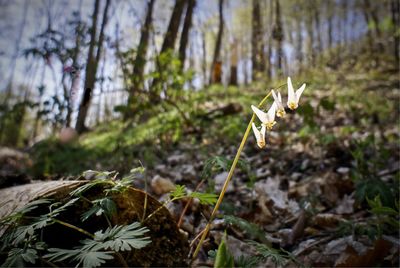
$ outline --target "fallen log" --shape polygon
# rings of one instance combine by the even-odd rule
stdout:
[[[104,183],[99,183],[87,189],[81,197],[58,216],[57,221],[64,222],[82,229],[92,234],[113,226],[124,226],[136,222],[140,222],[142,226],[150,229],[146,234],[152,242],[140,249],[132,249],[128,252],[124,252],[112,260],[108,260],[104,265],[109,266],[187,266],[186,260],[188,252],[188,242],[180,232],[174,220],[167,209],[155,199],[139,189],[128,187],[122,192],[110,192],[110,184]],[[40,182],[7,188],[0,190],[0,219],[6,217],[35,200],[44,199],[50,199],[52,203],[57,202],[64,204],[77,196],[71,196],[71,192],[90,183],[90,181],[50,181],[48,182]],[[41,229],[41,238],[48,248],[74,249],[84,239],[89,238],[82,234],[61,224],[52,224]],[[82,215],[93,207],[91,201],[100,199],[105,196],[111,199],[115,205],[116,209],[115,213],[108,218],[103,215],[97,216],[93,215],[86,220],[82,221]],[[49,210],[49,205],[44,205],[28,213],[30,217],[39,216]],[[34,265],[49,266],[49,262],[41,260]],[[9,232],[10,227],[2,226],[2,236]],[[62,263],[62,266],[71,266],[72,263]],[[4,262],[5,257],[1,256],[0,261]]]

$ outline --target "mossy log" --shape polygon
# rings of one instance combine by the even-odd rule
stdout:
[[[158,201],[141,190],[129,187],[124,192],[112,194],[111,198],[117,206],[117,212],[109,220],[112,225],[126,225],[138,221],[150,230],[146,235],[150,236],[152,243],[141,249],[137,249],[123,255],[129,256],[124,260],[130,266],[186,266],[186,260],[188,252],[188,242],[180,232],[174,220],[167,209]],[[85,185],[89,181],[53,181],[49,182],[40,182],[7,188],[0,190],[0,219],[23,207],[33,200],[44,198],[66,203],[71,198],[70,193],[80,186]],[[94,200],[103,197],[107,185],[101,184],[86,191],[84,199],[80,199],[60,215],[59,219],[93,233],[99,230],[105,230],[110,224],[105,217],[94,216],[83,222],[80,219],[82,214],[90,209],[91,204],[86,199]],[[70,228],[58,224],[54,224],[45,228],[43,232],[43,241],[51,247],[63,248],[67,249],[75,247],[84,238],[82,234]],[[117,259],[115,263],[107,262],[105,266],[121,266]],[[146,217],[156,212],[152,217]]]

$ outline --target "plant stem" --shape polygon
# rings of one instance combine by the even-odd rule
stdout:
[[[52,219],[53,221],[60,224],[72,229],[73,229],[92,238],[93,240],[94,236],[94,235],[78,227],[63,221],[53,218]]]
[[[240,157],[242,151],[247,140],[249,134],[252,127],[252,124],[255,118],[254,112],[245,132],[240,145],[233,162],[220,194],[209,220],[204,230],[200,240],[193,255],[194,260],[197,256],[206,237],[211,227],[211,224],[216,215],[220,205],[221,205],[224,195],[227,189],[229,183],[233,175],[235,168]],[[259,104],[258,107],[260,107],[270,96],[272,91],[270,91]]]

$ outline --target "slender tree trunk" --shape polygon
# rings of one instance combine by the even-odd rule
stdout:
[[[139,43],[137,50],[137,54],[134,62],[133,73],[133,85],[130,91],[128,99],[128,109],[129,109],[127,113],[124,114],[125,118],[133,116],[133,108],[134,110],[133,104],[135,96],[139,90],[143,87],[144,77],[144,70],[146,62],[146,57],[148,49],[149,39],[150,35],[150,31],[152,27],[152,17],[154,6],[155,0],[149,0],[147,10],[146,18],[141,30],[141,35]]]
[[[302,44],[303,46],[302,26],[302,24],[300,21],[296,23],[297,25],[296,38],[297,36],[296,55],[297,59],[299,63],[299,71],[301,71],[303,62],[303,53],[302,48],[303,50]]]
[[[221,71],[222,63],[220,59],[220,55],[224,26],[223,9],[223,5],[224,1],[223,0],[219,0],[219,26],[218,31],[214,53],[211,67],[210,78],[210,84],[215,83],[221,83],[222,79],[221,75]]]
[[[330,15],[328,17],[328,24],[327,22],[328,30],[327,28],[328,34],[328,44],[329,48],[332,48],[333,46],[333,17],[334,16]]]
[[[320,53],[322,52],[323,47],[321,34],[319,13],[320,11],[318,6],[315,6],[314,9],[314,16],[315,26],[317,41],[318,45],[317,52]]]
[[[237,86],[238,83],[237,78],[237,71],[238,53],[238,49],[237,40],[233,40],[235,41],[231,44],[231,50],[230,65],[231,63],[230,71],[230,75],[229,84],[232,85]]]
[[[169,23],[168,27],[162,46],[160,53],[161,54],[171,49],[173,50],[175,46],[175,42],[176,40],[183,11],[185,4],[186,0],[176,0],[175,4]]]
[[[191,28],[193,11],[195,7],[196,3],[196,0],[188,0],[188,4],[186,13],[183,26],[180,43],[179,52],[179,57],[181,64],[182,71],[184,69],[184,65],[186,57],[186,50],[189,38],[189,33]]]
[[[206,40],[206,35],[204,31],[201,31],[202,43],[202,64],[203,80],[203,84],[206,85],[207,83],[207,57]]]
[[[272,69],[273,67],[271,61],[273,44],[272,39],[273,41],[272,35],[273,37],[273,0],[269,0],[270,4],[270,9],[269,7],[270,12],[268,20],[269,29],[270,33],[270,37],[268,39],[267,59],[267,67],[266,74],[267,72],[267,77],[270,78],[272,77]]]
[[[9,76],[7,88],[3,104],[7,103],[8,99],[11,97],[12,85],[14,78],[17,60],[20,50],[21,41],[23,36],[26,24],[27,18],[27,13],[29,9],[29,5],[30,3],[29,1],[25,1],[22,19],[19,30],[16,42],[15,43],[15,48],[14,53],[12,57],[12,61],[10,65],[10,78]]]
[[[279,0],[275,0],[275,23],[273,31],[273,37],[276,41],[277,47],[277,64],[278,72],[282,72],[283,62],[283,57],[284,57],[282,45],[283,40],[284,36],[282,24],[282,20],[281,16],[280,5]]]
[[[366,25],[367,25],[367,36],[369,47],[370,50],[374,50],[374,46],[373,37],[371,30],[369,26],[371,22],[368,10],[367,10],[365,5],[364,4],[362,11],[363,9],[363,13]]]
[[[252,47],[252,66],[253,64],[252,72],[252,77],[254,81],[259,73],[263,72],[264,67],[263,60],[264,59],[263,52],[262,31],[262,26],[261,9],[259,0],[253,0],[252,5],[252,39],[251,43]]]
[[[98,40],[96,40],[96,29],[99,7],[99,0],[96,0],[95,3],[94,14],[93,12],[92,20],[91,39],[89,47],[88,59],[86,67],[86,75],[84,89],[84,93],[79,109],[77,121],[76,125],[76,129],[78,133],[82,133],[86,129],[85,122],[89,108],[92,94],[95,85],[97,69],[98,67],[101,54],[105,27],[107,23],[108,17],[108,11],[110,3],[110,0],[107,0],[106,3],[103,14],[103,19]],[[93,55],[96,42],[98,44],[97,49],[96,55]]]
[[[400,64],[399,57],[400,59],[399,51],[400,41],[400,37],[398,32],[398,27],[400,24],[400,1],[398,0],[391,0],[391,16],[393,27],[393,33],[392,33],[394,44],[394,56],[396,60],[396,68],[400,68]]]
[[[379,26],[379,19],[375,9],[372,8],[370,0],[364,0],[365,7],[369,15],[373,22],[375,27],[374,27],[376,35],[379,39],[381,36],[381,32]]]

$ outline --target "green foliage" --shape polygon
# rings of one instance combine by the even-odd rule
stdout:
[[[112,181],[101,176],[112,177],[116,177],[115,172],[97,172],[91,171],[91,174],[100,176],[100,179],[96,179],[80,187],[70,194],[72,196],[78,196],[64,203],[47,200],[40,200],[34,201],[1,221],[2,225],[8,226],[7,232],[0,239],[2,252],[8,252],[3,266],[24,266],[29,263],[36,265],[40,255],[45,260],[58,262],[65,266],[64,260],[69,264],[76,263],[77,266],[92,267],[98,266],[114,258],[116,252],[120,252],[129,251],[142,248],[146,246],[151,242],[149,237],[145,235],[150,230],[145,227],[141,227],[140,223],[136,222],[129,225],[120,225],[112,226],[107,219],[116,213],[116,205],[109,195],[123,192],[128,187],[136,175],[144,171],[141,167],[138,169],[133,169],[130,175],[120,181]],[[111,226],[105,230],[101,230],[96,232],[92,235],[84,230],[70,224],[62,221],[57,218],[70,207],[76,203],[79,199],[83,199],[87,201],[91,202],[92,206],[82,214],[81,223],[93,215],[99,216],[104,215]],[[82,240],[80,245],[72,249],[49,248],[42,239],[41,233],[46,231],[44,227],[57,223],[93,237],[89,239]],[[100,184],[107,185],[103,196],[91,201],[83,196],[88,190],[92,189]],[[47,207],[49,212],[37,216],[33,216],[33,212],[41,211]]]
[[[226,234],[225,234],[219,246],[215,257],[214,268],[227,267],[234,267],[234,259],[232,255],[229,251],[226,244]]]
[[[176,188],[170,193],[171,201],[173,201],[188,197],[196,198],[199,199],[199,200],[201,204],[210,205],[214,205],[217,201],[218,195],[214,194],[197,192],[193,192],[189,194],[188,194],[185,186],[181,185],[176,185]]]
[[[257,251],[258,255],[257,256],[260,262],[264,262],[268,259],[270,259],[273,263],[279,267],[283,267],[288,261],[292,261],[299,265],[301,265],[300,264],[291,253],[283,249],[278,250],[268,246],[264,244],[258,243],[254,241],[249,241],[248,243],[253,246],[254,246]]]
[[[24,122],[25,116],[27,109],[32,108],[36,105],[29,101],[20,101],[11,104],[3,103],[0,106],[0,145],[13,146],[20,146],[23,138],[31,138],[25,133],[20,133],[23,129],[22,125]],[[25,90],[27,89],[20,88],[18,90]]]
[[[186,187],[183,185],[176,185],[176,188],[170,193],[171,199],[179,199],[183,198],[187,196],[186,191]]]
[[[8,253],[6,261],[0,266],[5,267],[22,267],[26,266],[23,264],[27,263],[34,264],[38,258],[37,252],[35,249],[31,248],[12,248]]]
[[[258,257],[254,256],[244,256],[242,255],[235,259],[235,261],[236,267],[249,268],[257,267],[258,263],[259,265],[260,260]]]
[[[385,167],[388,156],[388,151],[382,146],[378,146],[373,135],[370,135],[364,140],[355,143],[355,148],[351,151],[354,161],[355,169],[352,174],[356,184],[356,189],[355,194],[356,200],[360,203],[367,199],[373,200],[376,196],[380,197],[384,206],[394,208],[395,204],[395,198],[398,194],[399,190],[395,182],[385,182],[380,179],[378,174],[381,168]]]
[[[208,193],[192,192],[189,196],[195,198],[199,199],[199,200],[201,204],[210,205],[215,205],[216,201],[217,203],[218,195],[214,194]]]
[[[105,231],[100,231],[96,232],[93,239],[86,239],[81,241],[81,245],[72,250],[67,249],[51,248],[47,251],[51,252],[43,256],[51,261],[60,262],[67,260],[77,261],[77,266],[81,265],[84,267],[95,267],[105,263],[108,260],[113,259],[113,252],[127,251],[129,250],[142,248],[146,246],[151,242],[148,237],[144,236],[148,229],[139,225],[138,221],[125,226],[115,226],[111,228],[107,228]]]
[[[82,214],[81,219],[82,222],[86,221],[87,219],[93,215],[99,216],[103,214],[105,214],[105,216],[109,218],[117,212],[117,208],[114,201],[108,197],[104,197],[104,198],[97,199],[92,201],[93,206],[87,211]]]
[[[204,164],[203,170],[201,175],[203,179],[207,179],[208,187],[207,191],[212,192],[214,191],[215,185],[213,178],[216,174],[220,173],[223,171],[228,171],[233,163],[233,160],[229,160],[223,156],[215,156],[207,159]],[[252,186],[254,184],[255,176],[252,171],[251,167],[248,161],[241,159],[238,160],[237,166],[240,170],[248,175],[249,179],[249,186]]]
[[[237,227],[247,233],[250,237],[250,239],[256,239],[260,241],[266,242],[265,234],[263,230],[257,225],[253,223],[251,223],[241,218],[233,216],[234,215],[224,215],[223,217],[226,223],[226,224],[233,225]]]
[[[398,232],[400,228],[399,215],[400,215],[399,206],[399,201],[397,201],[395,205],[396,209],[389,207],[383,205],[378,194],[374,199],[367,199],[368,204],[371,208],[370,212],[375,216],[370,223],[376,226],[378,237],[385,233],[386,234],[390,234]]]

